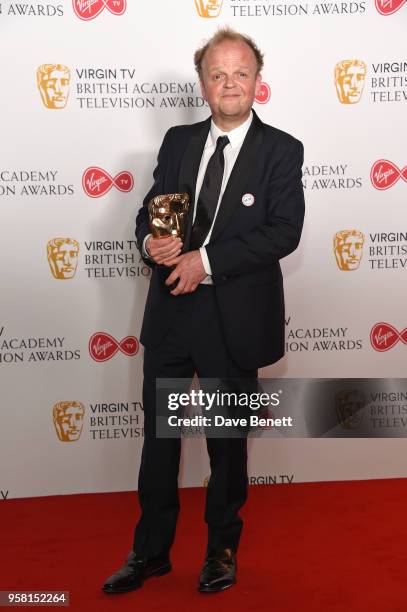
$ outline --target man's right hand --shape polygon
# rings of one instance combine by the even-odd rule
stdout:
[[[179,255],[183,244],[180,238],[171,236],[164,238],[156,238],[150,235],[145,244],[145,248],[152,259],[158,264],[165,264],[167,260],[170,260]]]

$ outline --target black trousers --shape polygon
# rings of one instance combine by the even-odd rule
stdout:
[[[225,344],[213,286],[200,285],[194,293],[178,296],[180,307],[175,321],[166,337],[156,349],[146,349],[144,357],[144,376],[143,395],[145,435],[139,475],[138,490],[142,514],[135,530],[133,549],[137,555],[151,558],[169,553],[174,539],[179,508],[178,480],[181,440],[174,438],[155,438],[155,418],[156,378],[182,378],[192,380],[195,372],[201,378],[257,379],[257,370],[243,370],[230,358]],[[207,553],[221,548],[230,548],[237,551],[243,523],[238,513],[247,498],[247,437],[233,438],[211,438],[206,440],[210,463],[211,473],[206,493],[205,520],[208,526],[208,538]]]

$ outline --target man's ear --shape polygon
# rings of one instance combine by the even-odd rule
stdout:
[[[255,96],[257,96],[259,94],[262,82],[262,76],[259,72],[256,76],[255,85]]]
[[[200,79],[199,84],[200,82],[200,87],[203,99],[207,101],[206,92],[204,83],[202,79]]]

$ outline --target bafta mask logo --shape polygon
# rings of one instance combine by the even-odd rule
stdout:
[[[84,405],[78,401],[61,401],[54,405],[53,410],[53,420],[58,439],[63,442],[72,442],[76,441],[80,438],[82,430],[85,411]]]
[[[255,101],[260,104],[265,104],[269,102],[271,95],[271,90],[269,85],[265,82],[261,82],[260,88],[258,92],[255,97]]]
[[[208,475],[204,478],[203,485],[204,487],[208,487],[209,482],[210,478],[210,475]]]
[[[407,0],[375,0],[375,5],[377,10],[381,15],[386,16],[390,15],[396,12],[405,4]]]
[[[335,81],[336,89],[339,101],[344,104],[354,104],[359,102],[363,91],[367,69],[366,63],[361,60],[344,60],[337,63],[335,67]]]
[[[119,16],[125,12],[126,8],[126,0],[72,0],[75,14],[81,19],[87,21],[96,18],[105,8],[114,15]]]
[[[68,67],[61,64],[42,64],[37,70],[37,85],[40,92],[43,103],[49,109],[60,109],[65,108],[69,95],[70,71]]]
[[[335,404],[337,415],[339,419],[339,424],[345,429],[358,429],[362,423],[363,415],[363,409],[366,404],[366,399],[364,394],[357,390],[344,390],[336,394],[335,399]]]
[[[195,0],[195,5],[198,13],[200,17],[207,18],[215,18],[219,16],[222,8],[223,0]]]
[[[50,240],[47,244],[47,257],[52,274],[55,279],[63,280],[72,279],[75,275],[78,263],[79,249],[79,243],[75,240],[71,238],[62,237],[58,237]]]
[[[353,271],[358,269],[363,253],[364,235],[361,231],[355,230],[344,230],[337,232],[334,236],[334,252],[337,264],[340,270],[345,271]]]

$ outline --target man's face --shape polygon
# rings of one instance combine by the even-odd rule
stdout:
[[[363,249],[363,239],[361,236],[353,235],[348,235],[337,247],[337,257],[339,266],[343,270],[354,270],[358,268],[361,260]]]
[[[255,56],[252,50],[246,43],[239,41],[224,40],[224,41],[208,49],[204,56],[202,63],[202,74],[201,83],[202,95],[208,103],[212,112],[212,117],[216,125],[226,131],[238,126],[248,118],[254,99],[260,89],[261,83],[261,75],[257,74],[257,65]]]
[[[218,17],[220,13],[222,5],[223,0],[195,0],[196,8],[197,6],[198,14],[202,17],[211,18]]]
[[[65,242],[58,246],[53,248],[50,258],[50,266],[55,278],[62,279],[69,279],[74,277],[76,271],[78,260],[78,251],[79,253],[78,245]]]
[[[62,441],[74,441],[78,440],[81,434],[84,414],[82,406],[66,406],[62,415],[61,413],[56,419],[56,425],[59,436]]]
[[[338,83],[340,99],[341,102],[351,104],[359,102],[363,90],[366,72],[363,66],[353,64],[348,67],[345,72],[338,77]]]
[[[56,108],[54,109],[64,108],[67,102],[69,91],[69,74],[65,71],[58,70],[54,69],[46,75],[43,75],[40,86],[43,92],[45,99],[45,103],[48,108]]]

